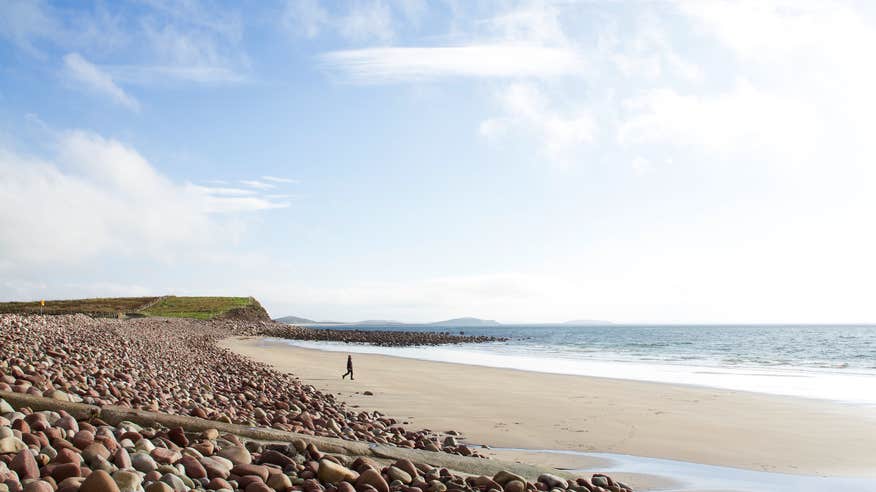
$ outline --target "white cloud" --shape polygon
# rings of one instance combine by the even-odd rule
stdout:
[[[248,65],[248,58],[238,47],[235,37],[226,35],[225,31],[214,32],[188,28],[172,24],[157,24],[147,21],[143,26],[143,42],[149,46],[152,55],[141,63],[116,65],[106,67],[116,80],[144,85],[165,84],[171,81],[178,81],[211,84],[243,83],[247,78],[243,73]]]
[[[134,111],[139,111],[140,105],[138,101],[127,93],[113,81],[111,76],[87,60],[77,53],[69,53],[64,58],[66,70],[70,77],[92,90],[99,92],[110,97],[113,102],[123,106]]]
[[[241,180],[240,183],[246,186],[257,189],[262,190],[268,190],[276,188],[276,185],[257,180]]]
[[[489,37],[517,43],[536,44],[546,46],[567,47],[572,44],[561,23],[563,13],[561,9],[556,6],[545,3],[529,3],[531,4],[516,7],[499,13],[483,22],[485,28]]]
[[[243,22],[239,11],[227,7],[216,3],[200,1],[144,0],[143,3],[152,8],[155,12],[164,14],[170,19],[175,22],[192,26],[203,31],[220,34],[222,37],[238,41],[243,35]]]
[[[50,161],[19,154],[6,147],[0,149],[0,255],[4,260],[3,268],[23,268],[32,263],[73,263],[100,255],[145,255],[163,259],[184,254],[190,249],[208,249],[223,241],[233,240],[239,224],[228,222],[240,213],[281,207],[287,205],[257,196],[221,196],[197,186],[175,183],[157,171],[143,156],[124,144],[92,133],[75,131],[63,133],[58,140],[56,158]]]
[[[396,37],[393,19],[393,11],[390,5],[382,0],[359,0],[347,3],[344,13],[330,13],[318,0],[288,0],[281,14],[280,23],[283,28],[294,35],[313,39],[326,31],[334,32],[349,41],[358,42],[373,41],[388,42]],[[406,20],[416,23],[426,7],[416,0],[409,0],[404,2],[397,2],[397,7]]]
[[[866,129],[872,125],[872,116],[876,109],[876,93],[872,90],[876,82],[876,65],[865,62],[872,57],[871,48],[876,42],[874,10],[863,3],[777,0],[735,2],[679,2],[680,9],[704,35],[718,41],[719,45],[735,54],[738,65],[737,70],[752,73],[751,79],[756,80],[757,87],[782,100],[793,98],[801,103],[816,106],[826,128],[836,132],[835,140],[853,138],[857,146],[873,141]],[[835,141],[832,146],[836,148],[848,147],[851,143]]]
[[[118,65],[106,66],[105,68],[115,79],[125,83],[141,85],[164,85],[175,82],[190,82],[204,84],[234,84],[246,82],[248,78],[231,67],[197,64],[193,65]]]
[[[632,167],[635,174],[639,176],[643,176],[652,172],[653,172],[653,163],[649,160],[641,156],[638,156],[633,159],[632,163]]]
[[[88,6],[82,9],[57,8],[40,2],[17,1],[0,3],[0,35],[31,56],[45,57],[43,46],[69,51],[83,60],[72,60],[78,70],[87,70],[81,66],[85,58],[109,58],[129,60],[131,62],[89,68],[101,72],[104,88],[108,77],[113,83],[164,84],[176,82],[215,83],[239,83],[247,80],[248,58],[242,46],[242,23],[237,12],[223,7],[217,9],[203,2],[166,2],[162,0],[149,0],[137,15],[130,15],[113,5]],[[93,80],[95,75],[90,72],[86,76]]]
[[[578,152],[584,146],[594,141],[597,127],[593,115],[585,108],[559,110],[551,106],[550,101],[537,87],[528,84],[516,83],[507,87],[500,95],[499,103],[504,115],[482,121],[479,128],[481,135],[491,139],[501,139],[513,132],[521,132],[534,136],[548,158],[556,165],[567,166],[573,163]]]
[[[324,66],[341,73],[354,83],[387,83],[421,81],[451,77],[517,77],[548,78],[580,72],[585,67],[582,58],[568,49],[518,44],[484,44],[452,47],[407,47],[375,48],[329,52],[321,56]]]
[[[281,24],[290,32],[309,38],[315,38],[329,24],[330,18],[329,14],[323,7],[318,0],[288,0],[281,16]]]
[[[43,56],[43,52],[35,45],[38,41],[55,39],[59,33],[59,25],[48,12],[44,4],[38,1],[7,1],[0,3],[0,36],[15,44],[19,48],[34,56]]]
[[[388,5],[381,0],[372,0],[370,1],[359,1],[354,3],[346,15],[338,19],[338,30],[340,34],[349,40],[358,42],[372,40],[386,42],[392,40],[395,35],[392,20],[392,14]]]
[[[190,185],[197,188],[201,192],[212,195],[242,196],[248,196],[255,195],[256,191],[247,189],[224,187],[207,187],[194,185]]]
[[[704,75],[703,70],[697,65],[687,60],[678,53],[672,43],[663,21],[650,15],[646,15],[639,19],[634,29],[621,32],[617,24],[609,22],[600,30],[596,47],[596,52],[607,64],[603,70],[612,65],[618,71],[618,75],[625,79],[641,79],[650,82],[672,77],[688,82],[702,82]]]
[[[656,89],[626,100],[627,116],[622,120],[617,133],[620,144],[639,144],[666,143],[681,147],[696,147],[719,153],[745,153],[754,152],[787,158],[786,163],[797,162],[812,151],[820,131],[818,115],[812,105],[759,90],[746,81],[740,80],[732,90],[715,95],[703,96],[684,94],[671,89]]]
[[[268,176],[262,176],[261,179],[265,181],[269,181],[278,183],[295,184],[299,183],[299,181],[295,179],[286,178],[282,177]]]
[[[731,2],[686,0],[677,2],[681,11],[699,23],[704,32],[714,36],[731,49],[741,58],[748,61],[794,63],[799,62],[801,57],[820,56],[827,54],[835,54],[833,47],[843,45],[862,53],[867,51],[874,41],[872,22],[867,22],[866,14],[846,2],[828,2],[808,0],[744,0]]]
[[[429,6],[426,0],[395,0],[394,4],[402,14],[406,21],[414,25],[419,25],[429,9]]]

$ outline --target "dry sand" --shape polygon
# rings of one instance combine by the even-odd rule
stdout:
[[[653,457],[765,471],[830,476],[876,477],[876,416],[872,409],[830,402],[679,385],[539,373],[373,355],[354,354],[356,381],[341,380],[347,354],[298,348],[257,338],[224,339],[222,346],[292,373],[323,391],[334,393],[350,405],[366,409],[376,409],[410,423],[409,428],[429,428],[436,431],[457,430],[471,443],[486,443],[494,447],[591,451]],[[496,453],[530,462],[547,459],[552,466],[574,469],[600,465],[587,457],[540,458],[530,453]],[[368,389],[374,396],[362,395]]]

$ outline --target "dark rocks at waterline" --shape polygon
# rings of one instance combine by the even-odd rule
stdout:
[[[201,321],[197,320],[148,318],[125,320],[95,319],[82,315],[48,316],[0,315],[0,390],[38,395],[63,401],[82,402],[101,406],[112,405],[191,416],[224,422],[266,427],[305,434],[456,453],[467,453],[469,449],[441,448],[439,435],[428,431],[411,431],[404,428],[399,422],[376,411],[358,411],[290,375],[218,347],[217,342],[226,337],[241,335],[258,335],[275,327],[275,323],[232,320]]]
[[[299,440],[286,444],[265,444],[210,429],[195,433],[125,422],[112,426],[96,418],[77,421],[63,411],[32,412],[29,408],[14,409],[0,398],[0,489],[4,492],[187,492],[191,490],[225,492],[447,492],[631,492],[630,488],[604,475],[568,480],[548,474],[541,475],[534,483],[514,473],[501,471],[492,476],[461,476],[447,469],[403,459],[388,463],[379,463],[371,458],[324,454],[315,445]],[[89,446],[100,446],[105,452],[92,456],[72,444],[77,432],[88,432],[95,439]]]
[[[307,341],[325,341],[351,343],[360,343],[381,346],[399,347],[404,346],[427,346],[468,343],[483,343],[507,341],[508,338],[488,336],[457,335],[446,332],[390,331],[347,329],[323,329],[290,325],[267,327],[262,333],[263,335],[278,338]]]

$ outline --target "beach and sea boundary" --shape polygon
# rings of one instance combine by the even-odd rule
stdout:
[[[296,374],[317,387],[363,407],[381,408],[425,428],[459,428],[470,443],[485,443],[506,450],[490,452],[496,456],[583,470],[614,463],[621,470],[654,474],[639,482],[656,490],[695,490],[661,484],[661,480],[686,479],[693,485],[725,487],[716,490],[760,490],[764,481],[775,480],[771,490],[806,490],[823,485],[864,491],[876,486],[876,422],[865,394],[856,402],[767,393],[773,382],[756,392],[697,384],[635,379],[620,364],[616,377],[552,373],[552,367],[522,370],[495,365],[494,355],[471,346],[386,348],[368,345],[258,338],[223,340],[224,347]],[[355,384],[339,379],[344,355],[352,352],[359,375]],[[783,377],[782,372],[735,369],[730,373],[745,378]],[[720,369],[684,367],[680,374],[713,373],[718,384],[722,384]],[[465,362],[443,362],[439,358],[453,353]]]

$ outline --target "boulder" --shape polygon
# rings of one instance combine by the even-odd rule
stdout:
[[[28,479],[36,479],[40,477],[40,471],[37,463],[32,453],[28,448],[19,452],[12,461],[9,466],[9,468],[17,472],[20,482]]]
[[[158,466],[154,459],[148,454],[142,452],[138,452],[131,455],[131,464],[134,469],[141,472],[146,473],[156,470]]]
[[[331,460],[325,459],[320,460],[317,475],[321,482],[332,483],[336,483],[343,481],[353,482],[360,477],[358,473],[343,466]]]
[[[13,436],[3,437],[5,438],[0,439],[0,454],[19,453],[22,451],[27,449],[27,445],[21,440]]]
[[[252,463],[252,457],[249,451],[244,446],[228,446],[219,451],[219,456],[228,459],[235,465],[242,464],[248,464]]]
[[[79,492],[120,492],[120,489],[109,473],[102,470],[98,470],[92,472],[82,483]]]
[[[526,479],[516,474],[503,470],[498,472],[494,475],[493,480],[497,483],[503,486],[508,482],[512,480],[516,480],[524,483],[525,485]]]
[[[410,460],[406,459],[400,459],[393,465],[396,467],[406,472],[410,475],[413,480],[419,477],[419,473],[416,467]]]
[[[231,470],[231,474],[243,477],[253,475],[258,476],[263,481],[267,480],[269,474],[266,466],[253,464],[236,464]]]
[[[503,486],[505,492],[525,492],[526,488],[525,482],[517,479],[512,479],[505,483]]]
[[[551,474],[546,473],[539,476],[537,481],[542,483],[548,486],[548,488],[559,488],[564,489],[568,488],[568,482],[564,479]]]
[[[387,471],[387,474],[392,481],[397,480],[405,484],[409,484],[412,480],[411,475],[405,471],[395,466],[390,466]]]
[[[50,465],[51,470],[50,475],[55,481],[59,483],[69,478],[81,477],[81,470],[79,465],[75,463],[59,463],[61,464]]]
[[[33,480],[23,485],[23,492],[54,492],[54,488],[49,482],[41,480]]]
[[[145,488],[145,492],[173,492],[173,488],[165,483],[160,481],[154,481],[149,485]]]
[[[185,473],[188,477],[195,479],[206,478],[208,475],[204,466],[193,456],[185,455],[180,458],[179,463],[184,467]]]
[[[289,477],[282,473],[272,473],[268,478],[266,482],[267,486],[274,490],[278,492],[286,492],[292,488],[292,483]]]
[[[235,488],[225,480],[217,477],[210,480],[206,486],[206,489],[211,490],[221,490],[223,489],[232,490]]]
[[[157,447],[151,451],[150,455],[156,462],[161,463],[174,464],[182,458],[181,452],[166,448]]]
[[[368,469],[361,473],[357,480],[356,478],[355,485],[358,492],[363,492],[364,486],[371,486],[378,492],[390,492],[389,486],[379,472],[373,469]]]
[[[170,486],[171,489],[175,492],[186,492],[187,487],[181,478],[174,474],[170,473],[166,473],[161,477],[160,481]]]
[[[140,475],[134,471],[120,470],[114,473],[112,477],[118,486],[121,492],[136,492],[140,487],[142,481]]]

